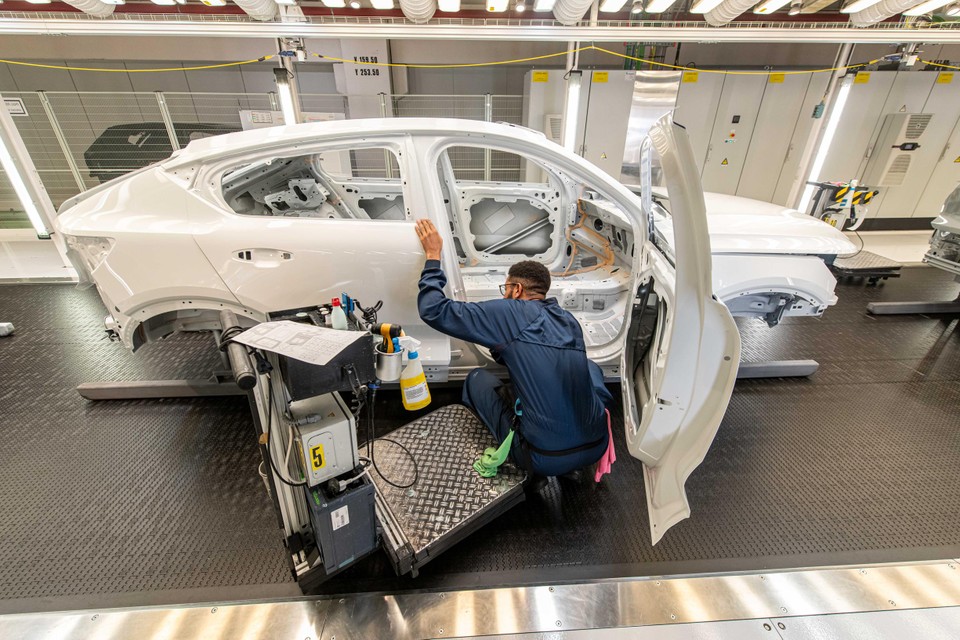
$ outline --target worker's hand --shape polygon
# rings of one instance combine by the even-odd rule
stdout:
[[[430,220],[421,219],[416,222],[416,233],[423,247],[425,254],[427,260],[440,260],[443,241],[437,229]]]

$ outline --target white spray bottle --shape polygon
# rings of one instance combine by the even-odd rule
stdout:
[[[417,349],[422,343],[408,336],[400,336],[399,341],[407,352],[408,363],[401,373],[400,382],[402,401],[404,408],[410,411],[418,410],[429,405],[431,401],[431,396]]]

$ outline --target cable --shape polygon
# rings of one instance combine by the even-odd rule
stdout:
[[[400,489],[406,489],[415,485],[419,480],[419,470],[416,459],[409,449],[402,444],[392,439],[384,437],[374,438],[374,416],[375,398],[377,387],[376,385],[371,385],[370,409],[367,422],[368,426],[367,431],[368,435],[366,444],[368,452],[368,456],[374,469],[381,478],[388,484],[393,487]],[[375,458],[375,449],[374,442],[378,440],[391,443],[403,450],[410,459],[413,466],[414,474],[413,480],[407,484],[402,484],[396,483],[389,479],[378,467]]]
[[[118,69],[74,67],[33,63],[0,59],[0,63],[12,65],[39,68],[73,71],[102,72],[123,73],[148,73],[192,71],[213,69],[237,66],[267,61],[275,57],[274,55],[266,55],[255,59],[211,65],[155,69]]]
[[[267,375],[268,385],[268,397],[267,410],[268,414],[266,447],[267,451],[267,457],[272,470],[279,480],[285,484],[292,487],[301,487],[306,486],[306,481],[298,482],[289,480],[281,474],[275,463],[273,458],[270,444],[271,440],[273,405],[273,387],[271,378]]]

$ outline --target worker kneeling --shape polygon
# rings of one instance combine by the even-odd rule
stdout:
[[[582,330],[574,316],[560,307],[556,298],[545,298],[550,286],[550,273],[544,265],[530,260],[513,264],[502,287],[503,299],[473,303],[448,300],[442,291],[447,281],[440,264],[442,239],[431,221],[418,220],[416,230],[427,257],[419,284],[418,309],[426,324],[442,333],[490,348],[494,359],[508,368],[513,390],[487,371],[478,369],[471,372],[464,383],[463,400],[482,420],[500,444],[514,431],[510,454],[515,463],[530,472],[545,476],[562,475],[595,463],[607,454],[610,432],[606,406],[613,398],[604,385],[601,369],[587,358]]]

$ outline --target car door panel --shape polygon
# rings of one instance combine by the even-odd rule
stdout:
[[[704,458],[715,435],[730,398],[739,361],[740,343],[738,331],[727,308],[712,295],[711,254],[703,196],[689,140],[684,129],[665,116],[651,129],[642,176],[644,194],[651,194],[653,169],[648,155],[657,152],[660,172],[670,194],[673,229],[672,257],[663,253],[648,237],[635,264],[634,311],[626,316],[627,336],[621,364],[626,437],[630,453],[644,462],[648,508],[652,539],[655,544],[672,525],[690,515],[683,483]],[[643,315],[654,312],[657,316],[657,332],[645,340],[641,334]],[[652,198],[642,198],[646,219],[654,220]],[[652,295],[657,297],[655,306],[650,303]]]

